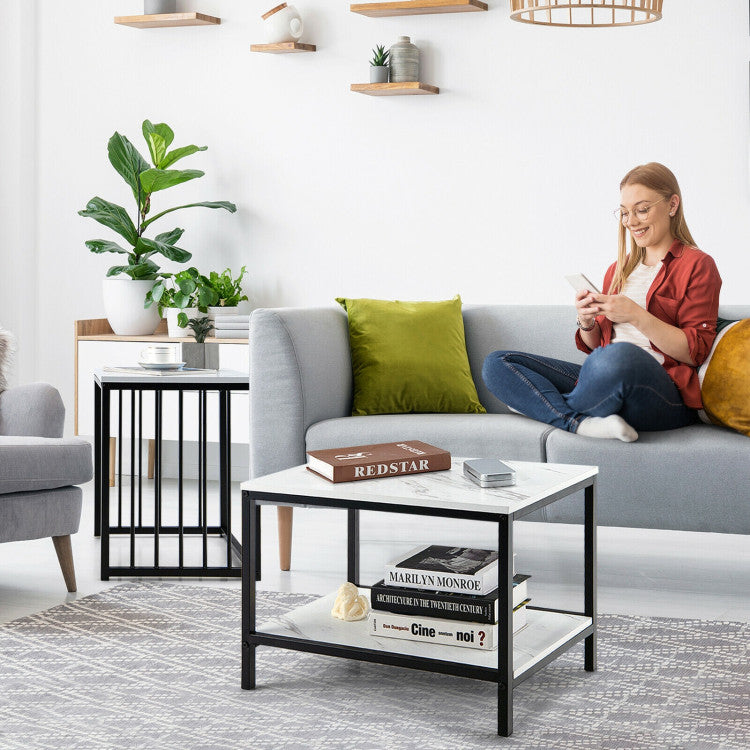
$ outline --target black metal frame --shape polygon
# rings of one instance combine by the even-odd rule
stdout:
[[[584,639],[584,667],[586,671],[596,671],[596,515],[595,492],[596,478],[592,477],[554,494],[515,513],[504,514],[415,506],[394,506],[383,503],[314,497],[301,498],[281,493],[243,491],[242,502],[242,590],[242,689],[254,689],[256,684],[255,649],[260,645],[284,648],[496,682],[498,686],[498,735],[511,736],[513,729],[513,689],[577,643]],[[260,508],[261,504],[278,505],[298,505],[347,509],[347,562],[348,580],[359,586],[359,512],[363,510],[486,521],[497,524],[499,551],[499,640],[497,669],[366,649],[256,632],[256,580],[260,580]],[[513,522],[538,509],[584,489],[584,612],[565,612],[591,618],[590,624],[516,678],[513,668],[512,586],[513,570]],[[538,610],[564,612],[542,607],[533,607]]]
[[[101,537],[101,580],[109,580],[109,576],[162,576],[240,577],[242,549],[239,541],[231,532],[231,391],[249,390],[249,383],[236,382],[207,384],[164,382],[155,379],[153,383],[121,381],[95,382],[94,466],[95,470],[95,511],[94,534]],[[162,440],[163,418],[162,395],[164,391],[178,391],[178,522],[176,526],[162,524]],[[184,526],[183,427],[184,391],[198,392],[198,526]],[[137,481],[135,474],[135,445],[142,445],[142,391],[154,391],[155,445],[154,490],[154,525],[143,525],[142,461],[140,447],[138,453]],[[207,447],[207,392],[217,392],[219,399],[219,494],[220,524],[208,526]],[[109,436],[111,405],[111,393],[118,391],[118,480],[116,524],[112,525],[110,515],[109,472]],[[123,525],[123,461],[123,392],[130,392],[130,525]],[[109,559],[110,536],[130,535],[130,566],[111,566]],[[135,540],[137,535],[152,535],[154,540],[154,566],[135,565]],[[202,535],[203,564],[199,566],[184,566],[184,541],[186,535]],[[178,565],[160,565],[160,535],[178,535]],[[226,539],[226,565],[208,566],[208,535],[217,535]]]

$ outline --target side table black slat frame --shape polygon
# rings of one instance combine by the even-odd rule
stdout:
[[[254,689],[256,685],[256,647],[260,645],[284,648],[496,682],[498,689],[497,719],[499,736],[511,736],[513,729],[513,689],[579,642],[584,640],[584,670],[596,671],[596,506],[595,495],[596,477],[591,477],[513,513],[503,515],[451,509],[402,506],[337,498],[299,497],[282,493],[243,491],[242,500],[243,573],[242,590],[242,655],[241,688]],[[262,505],[299,505],[347,509],[347,562],[348,580],[359,585],[359,513],[363,510],[484,521],[498,524],[499,568],[498,622],[499,640],[497,669],[369,649],[257,632],[256,623],[256,581],[260,576],[260,509]],[[515,678],[513,664],[513,618],[512,589],[513,567],[513,522],[538,509],[581,490],[584,495],[584,612],[565,611],[566,614],[582,615],[592,620],[588,625]],[[563,612],[542,607],[532,607],[537,610]]]
[[[242,549],[239,541],[231,532],[231,392],[249,390],[248,382],[215,382],[197,384],[193,382],[161,382],[156,377],[153,382],[120,380],[94,381],[94,461],[95,503],[94,534],[101,537],[101,580],[109,580],[109,576],[163,576],[240,577]],[[178,391],[178,524],[164,524],[162,517],[163,419],[163,391]],[[185,391],[197,392],[199,408],[198,463],[198,485],[199,521],[197,525],[184,525],[183,460],[184,436],[183,395]],[[143,525],[142,457],[138,449],[137,482],[135,474],[135,444],[141,445],[143,432],[142,415],[143,391],[154,391],[155,447],[154,480],[154,524]],[[217,392],[219,403],[219,525],[208,525],[207,446],[207,396],[208,392]],[[111,405],[111,394],[116,391],[118,395],[118,480],[116,525],[111,524],[108,470]],[[130,390],[130,396],[130,522],[123,525],[122,457],[123,431],[122,394]],[[111,535],[129,535],[129,565],[116,566],[110,565],[110,539]],[[154,544],[154,566],[135,565],[135,540],[138,535],[152,536]],[[186,535],[202,536],[202,565],[185,566],[184,561],[184,541]],[[226,564],[215,566],[208,565],[208,537],[216,535],[226,538]],[[160,539],[165,534],[178,536],[178,557],[176,565],[164,565]],[[137,442],[135,413],[136,392],[138,396]],[[138,519],[136,524],[136,493],[137,499]]]

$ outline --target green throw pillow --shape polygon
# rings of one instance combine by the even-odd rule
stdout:
[[[451,300],[435,302],[411,302],[340,298],[336,300],[347,310],[354,382],[353,416],[393,413],[484,413],[471,374],[466,348],[460,296]]]

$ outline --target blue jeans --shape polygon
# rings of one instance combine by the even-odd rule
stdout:
[[[595,349],[581,365],[516,351],[496,351],[486,358],[483,368],[483,379],[492,393],[511,408],[529,417],[575,433],[581,421],[589,416],[602,417],[618,414],[637,431],[653,431],[675,429],[697,421],[697,412],[685,406],[677,387],[657,360],[640,347],[627,342],[619,342]]]

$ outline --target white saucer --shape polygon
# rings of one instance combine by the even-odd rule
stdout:
[[[186,362],[171,362],[161,363],[139,362],[139,365],[145,369],[150,370],[180,370],[185,366]]]

